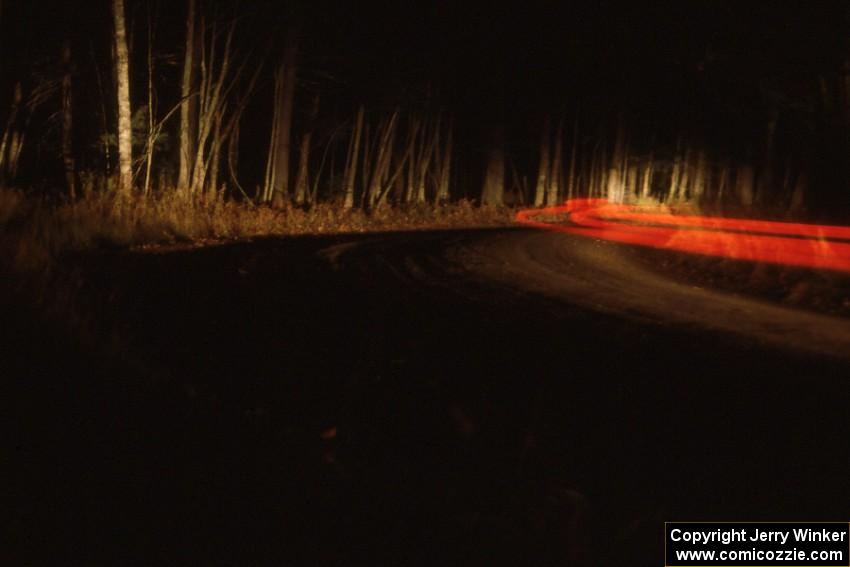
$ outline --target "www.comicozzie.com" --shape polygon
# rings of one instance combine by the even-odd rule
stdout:
[[[850,523],[805,523],[719,523],[667,522],[665,526],[665,565],[669,567],[726,566],[757,566],[768,567],[773,565],[823,567],[850,566]]]

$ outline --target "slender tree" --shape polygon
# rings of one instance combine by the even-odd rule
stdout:
[[[132,126],[130,96],[129,59],[126,29],[124,0],[112,0],[112,7],[114,27],[115,61],[114,60],[117,89],[119,171],[118,187],[119,193],[126,196],[130,194],[132,189]]]
[[[448,201],[450,196],[449,189],[451,174],[453,143],[453,125],[450,120],[447,126],[446,138],[442,146],[442,152],[437,151],[437,187],[435,199],[435,204],[441,204]]]
[[[24,130],[19,124],[19,115],[23,110],[23,94],[21,82],[17,81],[14,86],[12,99],[5,127],[0,138],[0,185],[12,182],[16,175],[18,161],[23,143]]]
[[[198,120],[192,116],[192,111],[197,109],[197,102],[192,100],[196,62],[195,52],[196,48],[195,30],[196,26],[196,0],[187,0],[186,31],[181,90],[180,114],[179,151],[179,165],[177,186],[180,191],[187,190],[192,176],[192,166],[194,155],[194,145],[193,126]]]
[[[502,205],[503,201],[505,182],[505,160],[504,133],[502,125],[500,124],[493,127],[492,132],[492,142],[486,156],[485,166],[484,181],[482,191],[481,204],[487,206],[495,206]]]
[[[287,41],[284,50],[282,63],[276,75],[275,103],[280,105],[279,112],[274,113],[277,115],[275,149],[273,158],[274,178],[274,188],[273,205],[278,207],[283,205],[290,193],[290,164],[292,129],[293,108],[297,67],[297,57],[296,32],[291,28],[287,34]]]
[[[553,152],[550,162],[550,168],[548,176],[546,198],[546,204],[550,206],[557,204],[561,196],[562,190],[562,180],[563,176],[562,169],[563,139],[563,133],[564,117],[562,116],[558,124],[555,134],[555,140]]]
[[[225,22],[223,33],[219,27],[220,23],[214,16],[208,30],[205,24],[206,18],[204,13],[200,11],[195,44],[200,45],[195,54],[200,59],[197,96],[193,92],[191,99],[197,98],[197,128],[193,133],[195,137],[192,143],[195,150],[191,165],[191,178],[189,189],[191,194],[208,193],[218,195],[222,153],[230,136],[237,128],[242,115],[264,67],[265,53],[258,58],[250,57],[258,45],[253,46],[247,52],[237,50],[234,39],[240,19],[234,16]],[[252,64],[255,71],[245,79],[246,71]],[[193,113],[190,109],[190,121]]]
[[[344,199],[344,207],[348,209],[352,208],[354,204],[354,189],[357,172],[357,167],[362,134],[364,129],[364,107],[361,105],[358,109],[354,123],[352,134],[350,139],[344,175],[343,187]],[[368,142],[366,145],[368,150]]]
[[[578,167],[577,162],[579,138],[579,117],[577,112],[574,121],[570,161],[568,177],[567,194],[567,198],[573,198],[576,194],[578,182],[577,181],[578,172],[577,167]]]
[[[299,159],[297,175],[295,185],[295,202],[300,205],[308,202],[310,198],[309,183],[309,175],[310,155],[314,124],[319,110],[319,95],[314,95],[308,120],[304,133],[302,134],[299,151]]]
[[[544,121],[539,153],[540,153],[535,193],[533,202],[536,207],[544,204],[545,199],[548,187],[550,163],[550,148],[549,117],[547,116]]]

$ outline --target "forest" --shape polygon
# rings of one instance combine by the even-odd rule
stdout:
[[[228,201],[242,206],[309,211],[324,204],[341,211],[356,209],[367,214],[386,206],[437,206],[462,200],[485,206],[551,205],[573,196],[605,196],[615,201],[647,199],[769,212],[776,216],[834,216],[848,211],[850,131],[850,12],[842,3],[824,3],[814,10],[801,3],[739,5],[732,2],[660,3],[651,7],[603,2],[566,7],[550,3],[474,5],[445,2],[409,3],[264,2],[128,0],[77,3],[3,0],[0,4],[0,185],[58,205],[116,196],[141,202],[166,199],[192,204]]]
[[[4,487],[10,545],[0,546],[0,563],[36,565],[659,565],[663,555],[662,526],[675,520],[840,520],[850,500],[850,319],[850,3],[843,1],[656,0],[652,2],[521,0],[0,0],[0,398],[9,402]]]

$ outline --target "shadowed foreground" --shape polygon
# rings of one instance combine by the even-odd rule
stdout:
[[[494,230],[270,240],[193,250],[88,256],[79,260],[81,302],[122,347],[103,347],[109,357],[37,322],[25,307],[7,307],[4,341],[11,359],[10,399],[18,400],[13,416],[13,552],[49,562],[192,564],[476,564],[657,565],[661,560],[663,520],[846,520],[850,472],[849,364],[839,356],[850,337],[844,320],[785,315],[755,302],[675,286],[627,262],[628,249],[562,235]],[[718,317],[704,314],[716,301]],[[737,315],[740,334],[730,333]],[[794,334],[801,320],[807,333]]]

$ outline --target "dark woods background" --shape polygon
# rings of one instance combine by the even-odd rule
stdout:
[[[850,24],[844,2],[470,2],[312,1],[268,2],[197,0],[198,22],[208,33],[195,43],[222,57],[227,26],[235,22],[230,54],[233,67],[244,66],[222,92],[235,125],[217,150],[221,163],[210,186],[197,191],[268,202],[270,138],[283,90],[275,89],[275,71],[288,65],[296,70],[287,165],[277,171],[289,186],[282,198],[300,205],[344,198],[348,175],[354,184],[353,206],[369,205],[370,176],[388,202],[441,201],[439,176],[447,176],[450,199],[468,198],[489,203],[542,204],[581,194],[687,200],[786,211],[813,217],[850,212]],[[110,1],[0,0],[0,123],[6,142],[1,183],[53,195],[66,195],[70,168],[83,192],[108,192],[116,167],[116,110]],[[139,161],[134,182],[140,192],[147,174],[151,194],[169,191],[179,180],[181,90],[186,38],[187,1],[126,0],[135,158],[143,157],[148,139],[154,141],[149,175]],[[302,143],[309,132],[304,168],[309,180],[307,197],[295,198]],[[358,109],[364,109],[357,171],[350,171]],[[10,168],[9,145],[14,133],[21,140],[18,164]],[[72,110],[73,128],[63,128],[63,96]],[[383,174],[378,166],[382,139],[390,149]],[[62,149],[64,131],[70,131],[72,155]],[[421,173],[425,189],[421,195],[410,189]],[[196,62],[194,91],[204,71]]]

